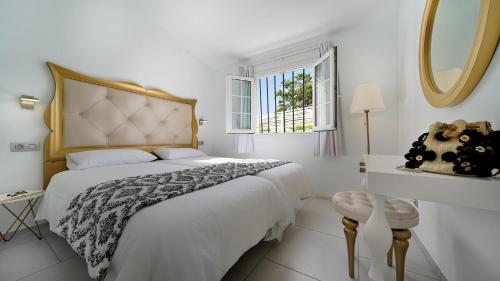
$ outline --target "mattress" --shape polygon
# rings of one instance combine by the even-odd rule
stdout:
[[[188,280],[211,281],[220,280],[243,253],[256,244],[264,237],[268,240],[281,238],[282,231],[295,220],[295,214],[286,192],[283,188],[262,176],[245,176],[205,189],[167,200],[141,210],[130,219],[120,239],[105,281],[162,280]],[[49,220],[50,229],[54,231],[70,202],[77,195],[93,185],[107,181],[132,176],[169,172],[190,168],[190,166],[157,162],[111,166],[82,170],[70,170],[56,174],[49,184],[36,218]]]
[[[312,196],[312,192],[310,186],[305,178],[304,169],[302,165],[295,163],[290,163],[258,173],[256,176],[267,179],[277,186],[285,190],[289,199],[295,210],[299,210],[302,206],[302,199]],[[234,162],[245,161],[245,159],[229,158],[206,156],[200,156],[198,157],[186,158],[171,160],[160,160],[155,162],[161,163],[193,167],[199,167],[230,162]]]

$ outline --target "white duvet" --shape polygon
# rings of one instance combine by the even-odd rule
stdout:
[[[167,200],[141,210],[130,219],[121,237],[106,278],[109,281],[158,281],[162,280],[189,281],[211,281],[220,280],[241,255],[264,237],[268,239],[280,238],[285,227],[294,221],[295,217],[291,202],[283,187],[263,177],[245,176],[216,186]],[[160,173],[184,169],[189,167],[157,162],[103,167],[85,170],[67,171],[55,175],[49,184],[37,215],[38,219],[47,219],[53,232],[72,199],[87,188],[105,181],[139,175]]]
[[[292,204],[296,210],[301,208],[302,199],[303,199],[312,195],[311,189],[305,178],[303,166],[296,163],[290,163],[271,169],[260,172],[256,176],[264,178],[269,180],[279,187],[285,190]],[[227,158],[208,156],[197,156],[199,157],[186,158],[171,160],[161,160],[156,162],[193,167],[199,167],[230,162],[246,161],[243,159]]]

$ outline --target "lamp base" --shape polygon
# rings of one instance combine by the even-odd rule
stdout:
[[[365,110],[365,118],[366,130],[367,146],[367,154],[370,154],[370,144],[369,127],[369,110]]]

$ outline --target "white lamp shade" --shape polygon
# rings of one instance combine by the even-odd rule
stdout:
[[[353,113],[362,113],[367,110],[371,112],[380,111],[384,111],[385,107],[383,99],[378,84],[375,82],[369,82],[357,85],[355,89],[350,111]]]

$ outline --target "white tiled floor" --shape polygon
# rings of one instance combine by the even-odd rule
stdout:
[[[283,241],[262,242],[243,255],[224,277],[222,281],[312,281],[316,280],[327,281],[350,281],[347,272],[346,246],[340,217],[336,214],[328,200],[320,199],[308,199],[302,209],[298,214],[296,225],[288,228],[284,235]],[[46,225],[42,228],[44,240],[38,240],[26,231],[19,233],[14,240],[7,243],[0,242],[0,281],[63,281],[67,280],[84,281],[91,280],[86,273],[86,267],[82,258],[77,256],[64,240],[49,231]],[[410,240],[410,248],[408,252],[406,267],[407,271],[405,281],[434,281],[439,280],[439,274],[426,259],[422,250]],[[364,240],[361,225],[356,252],[359,258],[356,267],[356,280],[363,281],[369,281],[367,273],[370,264],[369,253]],[[395,280],[394,268],[386,267],[386,280]]]

